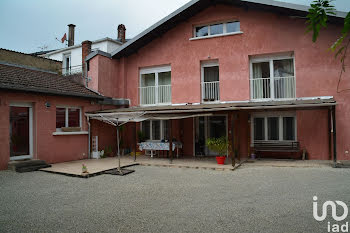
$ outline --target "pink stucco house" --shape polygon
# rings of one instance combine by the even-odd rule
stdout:
[[[124,147],[135,148],[135,128],[143,132],[144,139],[149,141],[176,140],[182,144],[181,155],[190,157],[216,155],[206,147],[205,142],[210,137],[227,136],[233,145],[233,152],[228,154],[239,159],[256,154],[262,157],[290,157],[299,158],[304,154],[309,159],[342,161],[350,159],[350,106],[350,91],[342,91],[350,87],[350,76],[348,71],[343,75],[337,89],[341,64],[328,49],[335,40],[341,31],[344,14],[330,17],[329,27],[322,32],[317,43],[312,43],[311,34],[305,34],[307,7],[267,0],[193,0],[126,43],[111,54],[96,51],[89,54],[86,60],[88,66],[89,88],[107,96],[130,100],[130,108],[105,111],[89,115],[89,120],[97,132],[102,123],[95,120],[127,123],[124,132]],[[102,132],[106,141],[113,127]],[[98,134],[92,129],[92,137]]]
[[[13,163],[19,160],[34,160],[30,165],[41,166],[40,159],[49,163],[55,163],[89,158],[89,126],[85,116],[85,112],[96,111],[128,105],[128,101],[120,100],[114,100],[89,89],[71,77],[59,75],[56,71],[61,69],[62,63],[55,61],[8,50],[0,49],[0,147],[0,170],[7,169],[9,163]]]
[[[0,169],[6,169],[9,161],[20,159],[39,159],[52,163],[91,158],[92,150],[102,150],[110,146],[116,151],[117,132],[114,126],[125,125],[120,131],[123,141],[122,148],[127,151],[140,149],[136,142],[143,140],[152,143],[161,142],[177,148],[180,156],[189,157],[204,157],[217,155],[206,147],[207,138],[227,137],[233,146],[227,155],[238,160],[254,155],[270,158],[300,158],[305,155],[307,159],[341,161],[350,159],[350,90],[350,72],[346,72],[339,78],[341,64],[328,49],[339,35],[345,15],[341,13],[331,17],[327,29],[322,31],[317,43],[312,43],[310,34],[305,34],[307,7],[268,0],[193,0],[124,44],[112,53],[97,51],[91,52],[91,42],[85,41],[81,44],[85,70],[80,84],[56,73],[36,68],[0,61]]]

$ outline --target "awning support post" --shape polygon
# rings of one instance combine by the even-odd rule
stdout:
[[[134,141],[135,139],[134,144],[134,153],[135,151],[134,156],[134,162],[136,162],[136,158],[137,146],[137,124],[135,121],[134,126]]]
[[[328,146],[329,152],[328,150],[329,156],[329,160],[332,160],[332,131],[333,133],[332,124],[332,107],[329,107],[328,110]]]
[[[231,134],[231,146],[230,150],[231,150],[230,152],[232,156],[231,158],[232,160],[232,166],[235,167],[236,160],[235,149],[235,126],[234,119],[235,121],[234,115],[231,111],[230,116],[230,124],[228,124],[232,127],[230,128]]]
[[[120,155],[119,140],[119,126],[116,126],[117,132],[117,149],[118,163],[118,170],[121,174],[122,173],[120,163]]]
[[[172,164],[173,156],[172,145],[173,147],[172,143],[173,145],[172,134],[172,121],[170,118],[169,123],[169,152],[170,164]]]
[[[333,133],[333,167],[336,168],[337,166],[337,153],[336,142],[337,144],[336,137],[336,108],[334,105],[332,108],[332,117]]]

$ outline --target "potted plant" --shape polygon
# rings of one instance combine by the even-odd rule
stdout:
[[[219,154],[216,157],[217,163],[221,165],[223,165],[225,161],[226,157],[226,152],[231,150],[230,144],[227,138],[223,136],[224,137],[216,138],[211,138],[207,139],[206,144],[209,149],[210,150],[215,152]]]
[[[87,174],[88,173],[87,166],[84,164],[82,164],[82,172],[83,174]]]
[[[138,136],[138,142],[140,143],[145,141],[146,135],[145,136],[144,132],[140,131],[137,132]]]
[[[112,146],[106,146],[104,152],[104,157],[112,157],[112,155],[113,151]]]

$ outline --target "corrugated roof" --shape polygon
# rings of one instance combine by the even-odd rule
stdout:
[[[59,95],[81,97],[88,98],[103,99],[104,97],[94,92],[75,82],[64,76],[51,72],[41,70],[29,67],[11,64],[0,62],[0,89],[23,91]]]

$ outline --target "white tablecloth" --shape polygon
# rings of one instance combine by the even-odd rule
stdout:
[[[162,150],[169,151],[169,147],[170,143],[166,142],[140,142],[142,143],[138,143],[139,147],[139,148],[141,151],[144,150]],[[182,144],[179,142],[173,142],[172,145],[172,150],[175,151],[175,148],[182,148]]]

